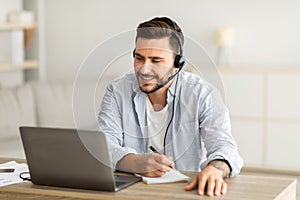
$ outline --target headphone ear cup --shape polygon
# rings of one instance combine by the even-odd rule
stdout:
[[[176,55],[175,59],[174,60],[174,67],[180,69],[184,66],[185,62],[185,58],[184,57],[180,55]]]

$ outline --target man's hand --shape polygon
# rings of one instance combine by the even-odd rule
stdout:
[[[225,181],[224,183],[224,178],[228,177],[230,173],[230,169],[226,162],[217,160],[210,162],[202,171],[197,174],[189,184],[184,188],[187,190],[192,190],[198,187],[198,194],[201,195],[207,194],[209,196],[217,196],[221,195],[226,194],[227,189],[227,185]]]
[[[174,164],[171,157],[170,156],[162,155],[156,153],[152,153],[152,154],[146,156],[142,156],[141,159],[138,160],[139,164],[138,165],[138,170],[141,175],[151,177],[159,177],[163,176],[166,172],[170,171],[174,166]]]
[[[142,155],[128,154],[117,163],[117,169],[123,171],[142,174],[140,175],[144,176],[153,177],[159,177],[163,176],[166,172],[170,171],[174,166],[174,164],[171,157],[170,156],[162,155],[155,153],[154,153],[146,155]]]

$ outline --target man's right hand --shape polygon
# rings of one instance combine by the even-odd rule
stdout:
[[[159,177],[163,176],[166,172],[170,171],[174,166],[173,160],[170,156],[162,155],[156,153],[152,153],[152,154],[143,155],[129,154],[123,157],[117,164],[117,169],[121,171],[129,172],[134,173],[138,173],[142,175],[142,176],[153,177]]]

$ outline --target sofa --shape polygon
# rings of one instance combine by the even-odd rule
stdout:
[[[73,109],[72,105],[73,101],[72,97],[74,88],[74,82],[64,82],[60,81],[55,83],[47,82],[31,82],[17,87],[5,88],[0,88],[0,157],[21,158],[25,158],[20,136],[19,129],[20,126],[35,126],[48,127],[71,128],[76,127],[73,115]],[[101,81],[97,87],[97,94],[95,106],[94,117],[97,118],[97,114],[99,111],[100,104],[107,84],[113,77],[107,77]],[[96,119],[86,119],[84,127],[97,127],[95,123]],[[88,81],[81,87],[88,87],[96,82]],[[84,102],[83,101],[81,110],[85,110]]]

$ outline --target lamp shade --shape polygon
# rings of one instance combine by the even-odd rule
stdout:
[[[222,46],[226,46],[228,47],[233,45],[234,44],[235,36],[235,32],[233,28],[229,27],[225,27],[223,28],[218,28],[216,31],[216,42],[217,46],[224,47]]]

